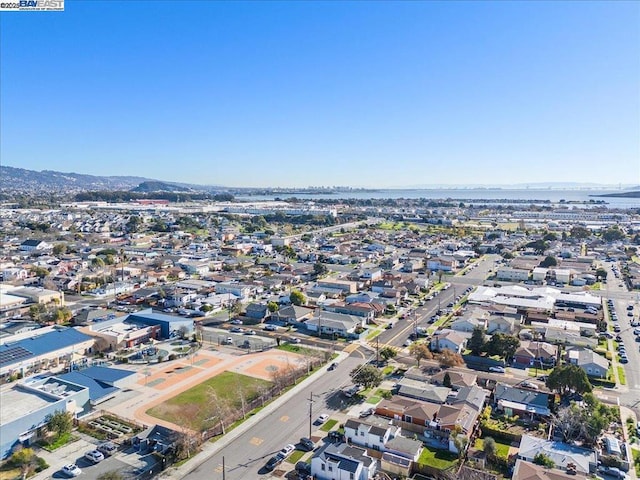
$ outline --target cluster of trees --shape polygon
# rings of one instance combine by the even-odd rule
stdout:
[[[410,345],[409,350],[411,355],[416,359],[418,366],[419,366],[422,359],[430,360],[434,359],[438,361],[441,366],[445,368],[464,365],[464,361],[462,356],[448,349],[444,349],[440,352],[432,352],[427,344],[422,342],[417,342]]]
[[[63,324],[69,322],[73,316],[73,315],[70,309],[66,307],[61,307],[54,305],[34,304],[29,309],[29,315],[31,319],[39,323],[46,323],[53,322],[57,324]]]
[[[120,191],[93,191],[91,192],[81,192],[75,195],[75,201],[92,201],[123,202],[144,199],[156,199],[167,200],[171,202],[184,201],[209,200],[220,202],[228,202],[234,200],[234,195],[227,193],[220,193],[216,194],[206,193],[174,192],[152,192],[148,193],[144,192]]]
[[[601,402],[591,393],[586,393],[580,403],[574,402],[567,406],[560,408],[556,414],[552,416],[552,423],[554,426],[554,431],[561,435],[564,442],[568,443],[580,441],[589,446],[595,445],[602,432],[609,424],[617,419],[617,415],[615,411],[615,407],[608,407]]]
[[[472,354],[478,356],[484,354],[491,356],[498,356],[505,359],[505,361],[510,361],[513,357],[520,345],[519,339],[515,336],[503,333],[499,333],[493,334],[487,342],[485,335],[485,330],[480,327],[475,327],[473,333],[467,344],[467,348],[471,351]]]

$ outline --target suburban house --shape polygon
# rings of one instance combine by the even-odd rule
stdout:
[[[381,419],[374,417],[370,417],[366,420],[348,419],[344,426],[344,431],[347,441],[353,444],[363,447],[381,451],[385,450],[385,445],[388,441],[399,433],[400,429]]]
[[[433,419],[439,408],[439,404],[420,400],[403,397],[404,396],[395,395],[388,399],[383,400],[375,407],[375,413],[378,415],[423,427],[428,424]]]
[[[521,389],[503,384],[497,384],[493,393],[493,402],[496,409],[504,412],[509,416],[518,415],[525,418],[528,416],[532,417],[534,416],[549,417],[551,413],[549,407],[549,396],[548,394],[525,389]]]
[[[535,456],[540,453],[544,454],[554,462],[556,468],[566,470],[568,464],[572,463],[575,467],[577,473],[588,475],[596,472],[598,460],[598,456],[595,451],[571,445],[561,442],[547,440],[542,438],[524,434],[521,439],[518,455],[518,458],[532,462]]]
[[[253,303],[248,304],[245,310],[245,316],[254,320],[258,320],[260,322],[264,321],[268,317],[270,313],[268,307],[266,303],[257,303],[253,302]]]
[[[486,329],[486,319],[470,316],[464,316],[466,317],[461,317],[451,323],[450,328],[455,331],[471,333],[475,328],[479,328]]]
[[[314,313],[315,309],[302,306],[290,305],[289,306],[283,307],[271,315],[271,320],[290,325],[301,325],[306,321],[312,318]]]
[[[526,461],[522,459],[517,459],[513,471],[512,480],[584,480],[588,477],[582,473],[579,474],[575,472],[567,470],[563,471],[556,468],[549,468]]]
[[[519,320],[513,317],[509,316],[495,315],[491,315],[488,320],[487,325],[487,334],[491,335],[497,333],[513,334],[515,333],[520,322]]]
[[[377,470],[378,463],[376,459],[369,456],[366,450],[355,446],[351,446],[345,443],[326,443],[315,452],[311,460],[311,473],[313,477],[319,480],[334,480],[338,479],[359,480],[372,480]]]
[[[477,375],[469,372],[460,372],[443,370],[439,372],[431,377],[431,383],[438,385],[443,385],[444,381],[445,375],[449,374],[449,379],[451,383],[451,388],[455,390],[459,390],[464,387],[470,387],[476,385],[477,379]]]
[[[20,245],[19,250],[27,252],[38,251],[42,251],[52,249],[53,246],[49,243],[39,240],[29,239],[24,241]]]
[[[430,342],[430,349],[433,351],[440,351],[447,349],[459,354],[464,350],[466,343],[466,338],[459,333],[451,330],[442,330],[436,332],[433,336]]]
[[[531,341],[523,340],[514,355],[514,363],[526,366],[532,366],[537,365],[546,368],[552,368],[556,363],[558,352],[558,347],[549,343],[540,341]]]
[[[320,311],[312,318],[305,322],[306,328],[311,331],[329,335],[336,335],[345,338],[357,338],[363,333],[366,322],[366,318],[324,311]]]
[[[402,378],[398,383],[397,394],[402,396],[439,404],[441,404],[445,402],[451,390],[450,388],[437,386],[422,381],[405,378]]]
[[[579,366],[585,371],[588,376],[599,378],[606,378],[609,367],[609,361],[605,358],[592,350],[584,348],[575,348],[567,350],[567,359],[569,363]]]

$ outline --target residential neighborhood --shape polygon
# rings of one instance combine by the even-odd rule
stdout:
[[[303,478],[336,479],[492,477],[632,476],[640,453],[636,412],[639,389],[640,294],[640,213],[554,207],[505,210],[472,203],[406,201],[382,204],[251,202],[71,202],[44,209],[5,205],[0,210],[3,249],[0,259],[0,396],[0,452],[7,465],[15,464],[17,452],[33,448],[41,463],[33,478],[48,478],[57,470],[66,476],[69,462],[62,453],[74,443],[92,451],[114,445],[107,459],[72,462],[88,480],[116,470],[123,478],[198,478],[200,465],[229,478]],[[57,435],[54,425],[68,416],[70,429]]]

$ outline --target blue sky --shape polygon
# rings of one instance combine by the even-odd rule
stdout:
[[[1,13],[0,78],[2,165],[104,175],[138,175],[165,180],[233,186],[298,186],[343,185],[377,187],[441,184],[504,184],[560,181],[565,182],[640,183],[640,3],[631,1],[469,2],[355,2],[67,1],[64,13]]]

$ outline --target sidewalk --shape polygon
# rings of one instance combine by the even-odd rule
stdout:
[[[165,471],[160,474],[159,479],[176,480],[181,479],[197,468],[222,449],[228,446],[244,433],[248,431],[256,424],[260,422],[283,404],[299,394],[299,392],[315,381],[318,371],[295,386],[237,427],[215,442],[206,442],[202,445],[200,453],[179,467],[170,467]],[[339,362],[347,357],[349,353],[341,352],[335,360]],[[329,366],[324,366],[320,371],[325,371]]]

